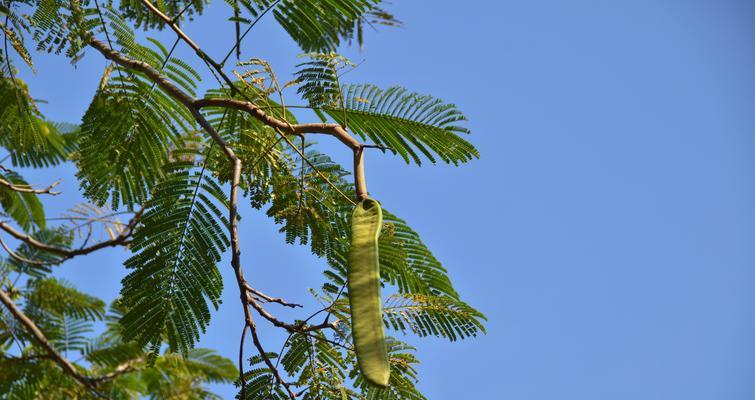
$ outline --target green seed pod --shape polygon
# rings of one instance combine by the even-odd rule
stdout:
[[[348,285],[354,346],[360,371],[368,381],[384,388],[388,383],[390,371],[382,314],[382,304],[380,290],[378,239],[382,226],[382,209],[376,200],[367,198],[362,200],[355,208],[352,217],[352,235],[348,267]]]

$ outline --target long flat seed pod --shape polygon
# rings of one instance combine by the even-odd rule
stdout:
[[[348,268],[348,286],[351,311],[353,339],[359,367],[366,380],[384,388],[388,383],[390,371],[382,314],[382,304],[380,290],[378,246],[378,239],[382,225],[382,209],[376,200],[365,198],[357,205],[352,214],[352,234]]]

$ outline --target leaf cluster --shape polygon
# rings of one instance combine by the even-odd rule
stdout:
[[[239,375],[231,361],[207,349],[195,348],[183,355],[167,352],[157,358],[153,365],[148,364],[149,352],[145,348],[124,339],[119,322],[125,310],[119,305],[108,309],[102,300],[79,291],[67,281],[54,278],[48,272],[39,271],[29,274],[17,269],[6,260],[0,260],[0,287],[13,298],[14,303],[33,321],[57,352],[73,361],[80,373],[96,383],[96,390],[83,386],[61,370],[48,350],[4,308],[0,309],[0,391],[6,399],[93,399],[98,398],[127,399],[149,398],[156,399],[214,399],[219,398],[207,388],[205,384],[230,382]],[[65,236],[52,237],[54,233],[48,233],[48,241],[63,246],[71,241]],[[13,281],[19,281],[23,283],[18,287]],[[15,272],[19,276],[11,280]]]
[[[136,214],[120,297],[108,310],[103,302],[54,277],[52,268],[67,258],[22,242],[12,253],[17,256],[0,260],[0,289],[9,294],[38,325],[58,352],[73,360],[84,375],[100,378],[97,388],[111,398],[216,398],[204,384],[234,380],[238,374],[230,361],[196,345],[221,302],[223,287],[219,264],[230,244],[228,215],[231,166],[222,150],[195,122],[195,115],[142,72],[117,65],[107,65],[97,91],[78,125],[55,123],[44,118],[24,81],[17,79],[12,57],[33,68],[32,57],[24,38],[30,36],[39,51],[62,53],[77,62],[89,40],[95,36],[129,58],[150,65],[186,93],[197,98],[202,75],[157,39],[139,40],[133,28],[163,29],[166,25],[137,0],[102,5],[85,0],[42,0],[21,3],[33,12],[14,5],[0,9],[4,46],[0,53],[0,144],[10,164],[0,170],[0,200],[0,213],[37,241],[62,249],[89,242],[92,224],[101,223],[112,238],[116,227],[99,213],[69,218],[71,224],[49,225],[39,194],[14,191],[12,185],[30,187],[20,169],[51,167],[73,160],[82,193],[91,204],[85,209]],[[418,379],[414,349],[397,338],[403,335],[436,336],[453,341],[484,334],[484,315],[463,301],[451,283],[445,268],[406,221],[385,210],[385,225],[379,241],[381,279],[389,294],[383,307],[385,327],[395,336],[389,340],[391,379],[388,389],[373,387],[361,377],[352,348],[346,273],[354,192],[349,171],[323,152],[311,136],[288,136],[240,110],[208,107],[201,112],[243,163],[240,187],[247,203],[273,220],[286,243],[304,245],[325,262],[323,286],[313,292],[324,307],[301,324],[320,316],[337,322],[335,331],[292,332],[280,352],[267,355],[286,376],[287,384],[305,399],[425,399],[416,386]],[[365,25],[401,25],[377,0],[234,0],[229,2],[239,14],[233,21],[251,27],[268,12],[306,54],[289,82],[281,85],[270,64],[257,58],[239,64],[234,85],[209,90],[203,95],[249,101],[269,115],[290,125],[313,113],[323,122],[338,124],[367,145],[396,155],[407,163],[440,162],[457,165],[479,158],[479,153],[466,139],[465,117],[455,105],[404,88],[345,83],[342,74],[357,66],[334,51],[354,38],[362,45]],[[93,398],[97,395],[64,373],[45,350],[4,308],[0,317],[0,391],[12,398]],[[275,380],[262,355],[254,355],[239,385],[247,399],[288,398],[286,389]],[[207,2],[200,0],[154,1],[159,9],[179,22],[201,15]],[[287,105],[284,94],[292,86],[305,105]]]

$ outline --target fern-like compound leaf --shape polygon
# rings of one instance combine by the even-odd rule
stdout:
[[[420,165],[423,157],[434,163],[438,160],[456,165],[467,162],[479,157],[478,151],[462,137],[470,132],[460,124],[467,119],[453,104],[445,104],[441,100],[411,92],[401,87],[392,87],[384,90],[370,84],[350,84],[342,87],[342,107],[327,106],[319,108],[322,112],[366,141],[389,148],[392,153],[400,155],[407,163],[412,162]]]
[[[383,25],[396,25],[390,21],[395,21],[391,15],[383,10],[379,6],[383,2],[379,0],[312,0],[308,1],[288,0],[241,0],[240,5],[247,9],[253,17],[258,18],[264,13],[271,9],[276,20],[303,50],[309,52],[326,52],[335,51],[342,43],[350,41],[360,30],[361,24],[375,21],[382,21],[388,23],[377,23]],[[362,35],[357,34],[361,44]]]
[[[11,161],[14,166],[29,167],[40,167],[58,164],[66,159],[75,146],[75,135],[70,127],[62,124],[55,124],[44,120],[29,92],[27,85],[21,79],[5,77],[9,71],[0,74],[0,145],[8,151],[11,157]]]
[[[155,190],[155,195],[147,204],[141,221],[142,225],[135,234],[132,249],[136,254],[124,263],[131,271],[123,280],[121,304],[128,310],[121,321],[125,338],[144,345],[159,345],[165,337],[171,349],[185,354],[194,346],[210,320],[210,309],[219,307],[223,284],[217,265],[223,252],[229,245],[227,234],[228,222],[222,209],[227,208],[227,200],[220,186],[206,174],[196,170],[191,163],[176,163]]]
[[[397,331],[409,331],[419,336],[434,336],[446,338],[452,341],[469,337],[474,337],[486,331],[482,322],[486,319],[481,313],[460,300],[453,299],[447,296],[437,296],[418,294],[395,294],[388,297],[383,308],[383,312],[386,326]]]
[[[66,316],[83,320],[95,321],[104,318],[105,310],[105,303],[99,299],[76,290],[71,284],[63,280],[53,278],[31,280],[26,287],[28,292],[26,296],[28,306],[43,309],[55,315]]]
[[[76,161],[79,168],[78,176],[85,195],[97,205],[103,205],[109,198],[113,209],[123,205],[132,210],[135,204],[144,204],[150,192],[162,178],[163,166],[168,163],[171,149],[182,147],[182,133],[193,130],[193,118],[186,108],[138,72],[127,70],[125,75],[119,72],[113,75],[107,69],[100,88],[83,118]],[[111,16],[113,32],[125,54],[159,68],[164,64],[173,67],[178,85],[189,91],[196,89],[195,79],[199,76],[194,70],[174,60],[166,60],[167,52],[159,47],[155,50],[137,44],[133,38],[133,33],[117,17]]]

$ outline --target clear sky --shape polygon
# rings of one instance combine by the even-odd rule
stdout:
[[[755,112],[755,3],[749,0],[602,0],[396,1],[390,9],[406,22],[405,28],[368,33],[365,51],[344,50],[355,61],[366,60],[347,80],[384,85],[397,84],[456,103],[468,116],[472,142],[481,150],[482,158],[460,168],[441,166],[406,167],[399,158],[374,152],[367,157],[369,191],[389,209],[412,224],[447,268],[462,295],[489,316],[487,336],[459,343],[408,338],[419,347],[421,386],[429,399],[732,400],[755,399]],[[242,226],[242,259],[250,281],[264,292],[311,304],[305,289],[319,285],[321,264],[305,248],[287,247],[271,222],[245,208]],[[75,70],[64,61],[37,55],[38,75],[29,81],[34,96],[50,102],[41,108],[51,119],[77,122],[88,104],[106,62],[91,50]],[[118,291],[125,251],[113,250],[70,262],[56,270],[80,288],[109,300]],[[266,57],[283,77],[291,73],[298,51],[270,20],[260,24],[245,43],[243,57]],[[236,288],[228,279],[222,306],[201,343],[235,359],[242,324]],[[209,7],[209,21],[186,23],[186,30],[212,55],[224,54],[230,45],[229,8],[217,0]],[[70,166],[28,176],[39,184],[63,176],[65,194],[50,210],[51,214],[78,201]],[[282,337],[261,323],[266,347],[276,352]],[[322,147],[347,165],[348,154],[326,139]],[[231,399],[235,389],[225,388],[220,393]],[[191,55],[182,47],[178,55],[191,61]],[[230,266],[224,262],[221,269],[230,280]]]

